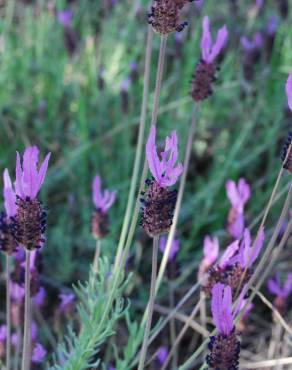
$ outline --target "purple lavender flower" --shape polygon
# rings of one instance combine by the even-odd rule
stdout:
[[[43,346],[39,343],[36,343],[33,349],[32,358],[32,362],[36,364],[39,363],[41,363],[43,361],[47,354],[47,352]]]
[[[72,10],[68,9],[58,12],[57,17],[59,22],[63,27],[67,28],[71,28],[72,24],[73,13]]]
[[[209,236],[206,236],[204,239],[204,255],[203,264],[205,264],[207,266],[212,266],[216,261],[218,257],[219,253],[219,242],[218,238],[215,237],[213,238]]]
[[[180,242],[179,240],[174,238],[171,246],[168,258],[168,262],[172,262],[175,259],[176,255],[180,248]],[[160,239],[160,243],[159,248],[162,253],[164,253],[166,246],[167,240],[166,236],[162,236]]]
[[[220,283],[217,283],[213,288],[212,295],[211,309],[214,323],[218,331],[217,335],[211,337],[209,345],[210,353],[206,359],[210,368],[215,369],[238,369],[240,348],[240,344],[235,333],[234,318],[236,312],[232,312],[232,292],[231,288]]]
[[[242,46],[244,50],[249,52],[260,49],[263,47],[264,40],[263,39],[263,35],[259,32],[258,32],[254,34],[252,39],[251,40],[246,37],[247,36],[242,36],[240,40]]]
[[[58,295],[61,301],[59,306],[59,310],[60,312],[64,312],[67,311],[68,308],[72,307],[73,302],[74,304],[75,298],[76,298],[74,294],[66,294],[62,293]]]
[[[31,199],[35,199],[44,181],[47,170],[48,164],[50,157],[50,153],[46,156],[39,170],[38,170],[37,166],[38,162],[39,150],[36,146],[32,146],[27,148],[24,153],[23,160],[23,164],[21,167],[21,161],[19,153],[17,151],[16,174],[16,179],[15,184],[16,194],[21,198],[25,200],[27,197]]]
[[[156,127],[152,125],[149,137],[147,142],[146,149],[146,155],[148,162],[150,171],[158,184],[163,188],[171,186],[175,184],[178,178],[183,172],[183,167],[181,163],[176,165],[178,158],[177,138],[176,131],[172,132],[171,136],[166,138],[164,151],[160,153],[162,159],[160,160],[157,153],[156,142]]]
[[[251,194],[250,187],[245,180],[244,178],[239,179],[237,186],[234,181],[230,180],[226,181],[226,189],[227,195],[231,203],[232,207],[229,212],[228,217],[228,224],[227,228],[230,235],[236,239],[240,238],[243,232],[245,223],[244,222],[244,207],[249,199]]]
[[[286,93],[288,101],[288,105],[291,111],[292,111],[292,69],[288,77],[286,84]]]
[[[4,204],[6,212],[7,217],[14,217],[16,213],[17,209],[16,202],[16,195],[12,185],[8,170],[6,168],[3,175],[4,183],[4,193],[3,191],[4,199]]]
[[[203,33],[201,41],[201,43],[202,59],[208,64],[213,63],[215,59],[219,54],[223,48],[227,40],[228,36],[228,31],[226,26],[224,26],[220,29],[218,30],[216,41],[213,45],[212,38],[210,31],[210,26],[209,17],[205,16],[203,20]]]
[[[226,249],[220,259],[219,263],[219,267],[224,268],[230,263],[230,259],[238,252],[239,248],[239,242],[240,241],[236,240],[230,244]]]
[[[246,204],[249,199],[251,195],[250,187],[244,178],[239,179],[237,186],[234,181],[230,180],[229,179],[226,183],[226,187],[227,195],[232,205],[239,213],[243,213],[245,204]]]
[[[159,348],[157,352],[157,359],[160,365],[163,365],[165,362],[168,356],[169,352],[167,347],[166,346],[163,346],[159,347]]]
[[[93,192],[93,201],[96,208],[97,209],[102,211],[103,212],[107,212],[109,209],[113,204],[116,198],[116,192],[111,192],[108,190],[104,190],[106,191],[102,192],[101,187],[101,179],[99,175],[98,175],[94,178],[92,190]]]
[[[268,288],[270,292],[271,293],[277,296],[277,297],[286,299],[291,294],[292,290],[292,273],[289,273],[285,282],[283,286],[282,287],[280,279],[280,275],[278,272],[275,277],[276,278],[270,278],[268,281]]]

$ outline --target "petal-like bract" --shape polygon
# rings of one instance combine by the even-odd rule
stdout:
[[[107,190],[106,189],[103,193],[101,187],[101,179],[99,175],[98,175],[94,178],[92,186],[93,202],[96,208],[96,209],[100,209],[103,212],[107,212],[109,209],[113,204],[116,198],[116,192],[111,192]]]
[[[292,111],[292,71],[291,71],[287,80],[286,85],[286,93],[288,101],[288,105],[291,111]]]
[[[4,198],[4,204],[7,216],[11,217],[15,216],[17,210],[16,201],[16,195],[7,169],[6,168],[3,175],[4,181],[4,192],[3,190]]]

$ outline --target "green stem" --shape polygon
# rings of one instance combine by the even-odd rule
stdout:
[[[151,328],[153,314],[155,298],[155,288],[157,272],[157,261],[159,241],[159,236],[155,236],[153,239],[153,243],[152,266],[152,271],[151,280],[150,295],[149,299],[148,306],[149,307],[148,312],[143,341],[138,368],[138,370],[143,370],[144,368],[147,351],[149,342],[149,336]]]
[[[145,128],[146,117],[147,109],[147,105],[149,93],[149,88],[151,60],[152,55],[153,33],[153,29],[149,24],[148,30],[146,50],[145,65],[144,75],[143,92],[141,111],[140,118],[139,130],[137,146],[134,165],[131,182],[127,205],[120,238],[119,241],[115,262],[114,270],[116,270],[120,262],[123,248],[126,238],[128,228],[132,211],[138,178],[141,161]]]
[[[7,328],[6,349],[6,370],[10,370],[11,362],[11,305],[10,284],[10,260],[11,258],[7,253],[6,258],[6,322]]]
[[[21,370],[30,370],[31,350],[30,346],[31,338],[31,312],[30,305],[31,301],[30,292],[30,251],[26,249],[26,255],[25,278],[25,301],[24,324],[24,329],[23,344],[22,365]]]
[[[100,254],[101,246],[101,241],[100,239],[96,239],[96,246],[94,258],[93,265],[93,272],[96,276],[98,272],[98,266]]]

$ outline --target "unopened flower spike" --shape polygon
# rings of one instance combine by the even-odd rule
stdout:
[[[287,169],[292,175],[292,131],[289,132],[289,133],[282,152],[281,158],[283,162],[283,168]],[[286,83],[286,92],[288,103],[289,108],[292,112],[292,71],[291,71],[288,77],[288,79]]]
[[[283,315],[286,313],[287,309],[287,301],[292,292],[292,272],[288,273],[287,279],[286,280],[284,284],[282,286],[280,279],[280,273],[278,272],[274,278],[270,278],[268,281],[268,288],[271,294],[275,295],[274,305],[281,314]]]
[[[13,219],[16,214],[17,210],[16,201],[16,195],[7,169],[6,168],[3,174],[4,186],[3,194],[4,198],[4,204],[5,212],[1,212],[0,217],[0,249],[9,255],[13,254],[17,249],[17,244],[14,238],[12,229]]]
[[[181,163],[177,163],[178,157],[177,136],[175,131],[172,132],[171,136],[166,138],[164,151],[160,153],[160,159],[157,153],[156,140],[156,129],[154,125],[152,125],[146,146],[146,155],[150,171],[153,176],[153,180],[146,180],[148,188],[143,195],[142,204],[142,225],[146,232],[151,236],[156,236],[167,233],[171,227],[174,209],[178,191],[169,189],[169,187],[175,184],[183,171],[183,167]]]
[[[95,238],[98,239],[104,238],[107,234],[109,230],[109,219],[108,212],[111,207],[115,201],[116,197],[116,192],[112,191],[112,192],[108,190],[102,191],[101,186],[101,179],[99,175],[96,175],[93,181],[92,188],[93,202],[95,207],[95,211],[93,212],[92,221],[92,233]]]
[[[150,25],[152,25],[154,31],[160,34],[168,34],[172,32],[180,32],[187,26],[187,22],[180,23],[180,13],[182,9],[188,2],[191,2],[195,0],[153,0],[153,5],[151,6],[151,10],[148,15],[148,21]]]
[[[217,67],[215,61],[225,45],[228,37],[228,31],[226,26],[224,26],[218,31],[216,40],[213,44],[212,37],[210,31],[210,26],[209,17],[205,16],[203,20],[203,33],[200,46],[202,55],[200,62],[199,62],[193,75],[190,94],[194,101],[201,101],[206,99],[212,94],[213,90],[212,85],[216,80],[216,75]]]
[[[50,157],[50,152],[45,158],[38,170],[38,165],[39,149],[35,146],[27,148],[24,153],[22,161],[19,153],[17,151],[16,168],[16,175],[15,188],[17,199],[17,212],[14,218],[13,227],[14,237],[18,244],[29,250],[38,249],[42,247],[45,241],[44,236],[46,225],[46,213],[42,203],[38,200],[37,196],[44,181],[46,174]]]
[[[240,343],[235,332],[234,318],[235,314],[232,311],[232,292],[231,287],[218,283],[213,287],[212,294],[212,299],[211,306],[213,321],[219,333],[215,336],[210,337],[209,348],[210,352],[207,356],[206,360],[210,369],[228,369],[237,370],[239,365]]]

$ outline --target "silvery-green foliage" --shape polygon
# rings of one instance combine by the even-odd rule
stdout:
[[[128,308],[125,305],[122,296],[124,290],[128,282],[123,276],[119,277],[118,282],[113,291],[112,285],[115,275],[111,273],[111,267],[107,260],[100,260],[98,276],[95,276],[93,272],[90,273],[89,280],[84,284],[79,283],[75,289],[76,293],[80,300],[78,307],[78,312],[80,323],[80,329],[78,334],[69,326],[68,331],[63,343],[59,345],[53,366],[48,368],[51,370],[82,370],[97,367],[100,361],[97,355],[101,346],[108,337],[114,334],[114,327],[118,320],[124,315]],[[113,298],[113,304],[108,307],[109,297],[111,294]]]

